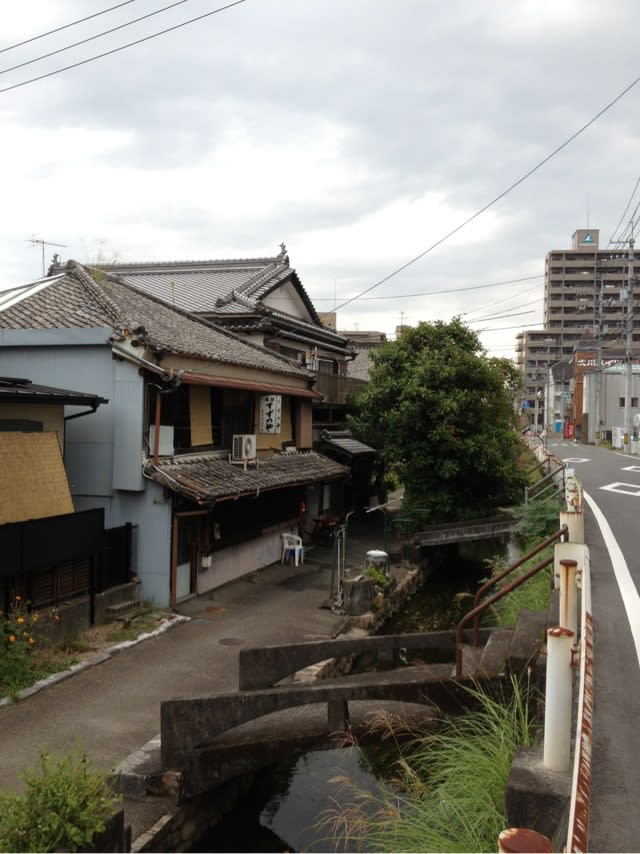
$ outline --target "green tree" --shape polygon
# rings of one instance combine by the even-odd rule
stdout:
[[[450,322],[420,323],[417,327],[405,329],[396,341],[386,343],[372,354],[373,368],[368,386],[357,396],[349,424],[354,434],[377,449],[386,468],[395,471],[404,485],[410,506],[424,508],[429,522],[486,516],[498,508],[519,501],[524,480],[518,461],[522,446],[516,423],[516,403],[521,392],[520,374],[509,359],[488,357],[475,332],[456,318]]]

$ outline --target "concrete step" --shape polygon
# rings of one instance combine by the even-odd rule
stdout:
[[[469,678],[476,675],[484,649],[482,646],[475,647],[466,644],[462,646],[462,669],[461,676],[464,678]],[[456,667],[454,666],[451,672],[451,677],[456,678]]]
[[[141,605],[141,601],[138,599],[118,603],[107,607],[105,610],[105,616],[108,621],[120,619],[134,616],[140,611]]]
[[[492,631],[486,644],[483,649],[476,673],[476,675],[495,676],[503,674],[505,670],[508,651],[514,632],[513,628],[503,628]]]
[[[507,665],[510,672],[519,674],[536,659],[540,651],[546,642],[546,635],[547,613],[543,612],[523,609],[519,612],[514,629],[513,636],[510,642],[507,657]]]

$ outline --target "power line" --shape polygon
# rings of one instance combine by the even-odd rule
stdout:
[[[623,213],[621,216],[619,221],[615,228],[609,241],[609,246],[615,241],[615,236],[623,221],[631,204],[640,183],[640,177],[637,178],[634,188]]]
[[[464,321],[468,324],[472,324],[484,322],[491,320],[504,319],[526,315],[529,315],[533,313],[532,311],[524,311],[522,312],[511,313],[505,314],[499,314],[476,319],[477,320],[470,320]]]
[[[113,49],[66,66],[13,85],[0,89],[0,94],[58,74],[71,69],[87,64],[96,60],[116,53],[125,49],[145,42],[188,25],[229,9],[242,3],[246,2],[246,0],[233,0],[235,1],[216,9],[173,26]]]
[[[51,35],[109,12],[121,7],[128,5],[137,0],[124,0],[124,1],[108,8],[51,30],[1,49],[0,54],[25,45],[45,37]]]
[[[373,297],[366,297],[361,301],[368,301],[394,299],[406,299],[415,297],[441,295],[465,291],[484,289],[502,286],[542,278],[542,275],[535,275],[507,281],[496,282],[491,284],[477,285],[457,288],[415,293],[402,295],[393,295]],[[314,298],[314,302],[327,301],[332,298],[328,297],[326,298]]]
[[[176,2],[106,30],[66,46],[7,68],[0,70],[0,75],[16,70],[23,67],[40,61],[72,49],[104,36],[108,35],[173,8],[190,1],[188,0],[178,0]]]
[[[505,298],[491,302],[469,312],[465,312],[463,316],[468,317],[468,315],[487,310],[492,308],[500,304],[511,300],[537,289],[537,285],[532,288],[527,288],[522,290],[517,293]],[[541,296],[534,300],[524,305],[529,305],[541,301],[545,297]]]
[[[610,102],[603,108],[584,125],[516,181],[477,211],[422,252],[356,296],[333,308],[332,311],[337,311],[383,284],[413,264],[461,230],[511,192],[566,147],[600,118],[605,113],[628,93],[640,80],[640,76],[635,79]]]

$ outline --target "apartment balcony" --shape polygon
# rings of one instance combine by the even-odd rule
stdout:
[[[357,393],[367,385],[367,381],[360,379],[338,375],[318,373],[315,390],[321,393],[325,396],[324,404],[343,405],[346,403],[348,397]]]

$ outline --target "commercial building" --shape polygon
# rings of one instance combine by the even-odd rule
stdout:
[[[530,413],[539,410],[538,425],[556,423],[558,418],[572,422],[579,432],[582,413],[581,402],[574,397],[569,407],[566,389],[562,391],[560,408],[553,403],[554,412],[545,414],[538,401],[548,399],[549,371],[559,364],[575,364],[576,353],[591,353],[596,371],[602,364],[625,358],[627,339],[627,324],[631,324],[631,338],[633,353],[640,351],[640,326],[632,322],[637,310],[639,290],[634,287],[640,268],[640,253],[633,250],[630,257],[629,244],[601,249],[599,229],[578,229],[573,233],[571,249],[548,251],[545,261],[543,329],[522,331],[516,338],[516,362],[526,382],[522,408]],[[530,420],[531,426],[536,425],[534,415]]]

